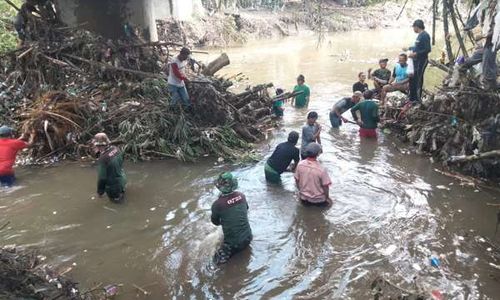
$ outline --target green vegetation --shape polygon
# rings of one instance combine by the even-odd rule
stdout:
[[[4,53],[11,50],[15,49],[17,41],[17,37],[15,31],[12,20],[15,16],[17,12],[14,8],[4,1],[0,1],[0,54]],[[11,0],[19,7],[22,1],[20,0]]]

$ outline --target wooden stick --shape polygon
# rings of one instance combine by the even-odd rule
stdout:
[[[1,228],[0,226],[0,231],[1,231],[5,228],[10,224],[10,221],[7,221],[4,225],[3,224]]]
[[[465,58],[468,58],[468,53],[464,43],[464,41],[461,35],[459,27],[457,21],[455,11],[453,6],[454,0],[443,0],[443,2],[448,8],[450,12],[450,15],[455,32],[457,40],[458,40],[460,48]]]
[[[33,50],[33,47],[30,47],[29,49],[20,54],[17,58],[18,60],[25,56]]]
[[[445,4],[443,0],[443,27],[445,36],[445,40],[446,50],[448,58],[448,63],[454,61],[454,58],[450,40],[448,39],[450,38],[449,33],[448,14],[448,11],[446,3]]]
[[[145,295],[149,295],[152,294],[148,291],[142,288],[135,284],[133,284],[133,287],[140,291],[141,292]]]
[[[452,69],[444,65],[433,59],[429,59],[429,64],[432,66],[436,67],[441,70],[445,72],[450,73]]]
[[[9,0],[3,0],[6,2],[10,5],[16,10],[19,12],[20,10],[21,9],[17,7],[14,3]]]
[[[493,150],[487,152],[475,154],[467,156],[451,156],[449,160],[447,160],[451,163],[469,162],[487,158],[500,157],[500,150]]]
[[[398,21],[401,16],[408,2],[408,0],[406,0],[397,18],[396,17],[396,21],[397,19]]]

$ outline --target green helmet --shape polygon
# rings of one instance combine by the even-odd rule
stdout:
[[[236,190],[238,187],[238,182],[236,178],[237,177],[234,177],[232,173],[228,172],[223,172],[225,173],[220,174],[215,183],[216,187],[223,193],[221,194],[229,194]]]

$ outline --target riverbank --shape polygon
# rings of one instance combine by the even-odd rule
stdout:
[[[334,32],[340,32],[388,28],[410,27],[415,15],[420,17],[430,25],[432,16],[428,13],[432,4],[430,1],[415,0],[407,2],[406,7],[404,1],[386,1],[372,5],[356,7],[345,7],[331,1],[325,1],[319,14],[316,3],[304,5],[296,2],[290,2],[281,9],[273,11],[268,9],[242,10],[233,11],[229,10],[222,12],[194,16],[192,21],[158,20],[158,32],[160,40],[175,40],[199,47],[218,48],[223,47],[240,46],[248,43],[266,39],[277,39],[289,36],[305,36],[315,34],[326,34]]]

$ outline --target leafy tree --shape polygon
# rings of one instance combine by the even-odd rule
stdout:
[[[13,20],[17,12],[11,5],[4,1],[0,1],[0,54],[15,49],[17,41],[17,36],[13,24]],[[22,0],[12,0],[12,2],[18,6],[19,8],[22,3]]]

